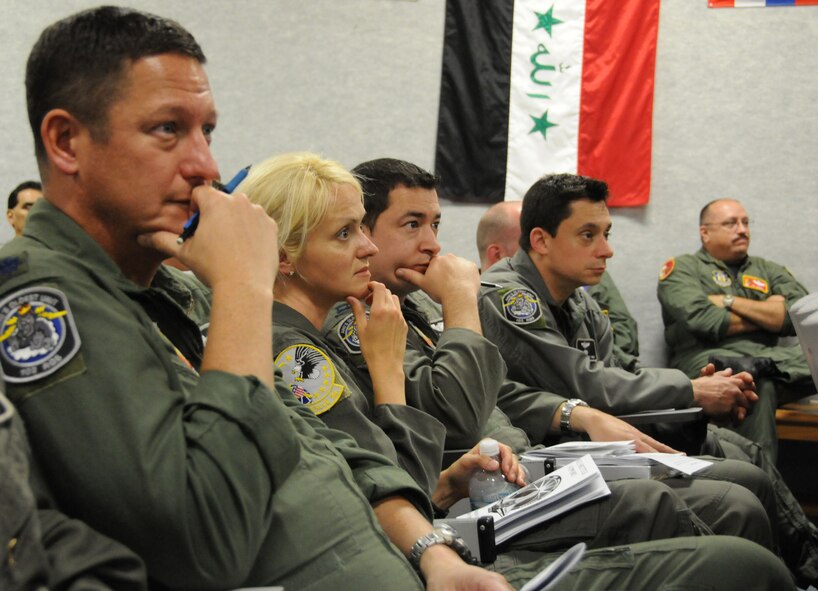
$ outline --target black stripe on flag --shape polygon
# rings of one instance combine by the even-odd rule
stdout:
[[[439,196],[458,201],[495,202],[503,200],[507,154],[507,147],[513,0],[447,0],[435,171],[441,178]]]

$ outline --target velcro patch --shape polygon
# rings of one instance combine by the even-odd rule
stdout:
[[[542,317],[542,311],[539,299],[535,293],[531,290],[523,288],[517,288],[500,291],[503,313],[506,319],[516,324],[526,325],[534,323]]]
[[[354,355],[361,355],[361,348],[354,314],[350,313],[338,324],[336,329],[338,338],[348,352]]]
[[[662,267],[659,274],[659,280],[662,281],[669,277],[673,271],[675,267],[675,258],[672,257],[665,262]]]
[[[742,277],[742,286],[746,288],[761,292],[765,294],[769,292],[769,285],[767,281],[761,278],[745,274]]]
[[[286,348],[276,357],[275,366],[281,369],[285,383],[297,399],[311,409],[315,415],[319,415],[331,409],[343,396],[345,389],[344,385],[338,378],[336,369],[326,353],[312,345],[306,344],[298,344]]]
[[[25,252],[20,256],[7,257],[0,259],[0,283],[1,283],[15,276],[25,273],[28,269],[27,258],[27,254]]]
[[[717,286],[725,288],[732,285],[732,279],[727,272],[720,269],[715,269],[712,273],[712,277]]]
[[[81,342],[65,295],[57,289],[37,286],[17,291],[0,302],[0,360],[5,380],[11,383],[22,383],[31,382],[52,374],[69,362],[78,352]]]

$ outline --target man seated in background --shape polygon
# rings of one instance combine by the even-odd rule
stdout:
[[[42,197],[42,186],[40,182],[36,181],[24,181],[14,188],[10,194],[8,199],[7,218],[14,231],[16,236],[21,236],[25,225],[28,213],[35,202]]]
[[[482,275],[492,286],[481,289],[480,310],[484,334],[498,346],[508,366],[511,379],[582,400],[596,408],[617,414],[664,408],[702,407],[707,418],[718,423],[741,422],[757,399],[749,373],[733,374],[731,369],[715,372],[712,365],[702,368],[702,377],[691,379],[675,369],[639,368],[633,373],[623,370],[614,356],[611,324],[582,286],[598,283],[613,252],[608,240],[612,220],[606,206],[607,185],[602,181],[569,174],[548,175],[535,182],[524,197],[521,218],[521,247],[513,257],[502,260]],[[750,461],[763,469],[773,482],[777,500],[777,521],[785,560],[801,579],[812,582],[818,580],[818,531],[806,518],[772,464],[752,442],[725,430],[705,432],[696,428],[679,430],[671,423],[661,436],[686,435],[689,451]]]
[[[791,305],[808,292],[785,267],[763,258],[749,255],[750,237],[750,218],[741,203],[731,199],[718,199],[707,204],[700,212],[699,231],[702,246],[698,252],[668,259],[660,272],[657,293],[662,309],[666,340],[670,348],[670,364],[692,377],[710,360],[720,366],[732,367],[735,371],[746,370],[753,374],[760,400],[753,413],[737,428],[738,432],[761,445],[775,461],[777,454],[777,439],[775,412],[777,405],[802,397],[814,391],[810,371],[800,345],[781,345],[778,338],[795,334],[788,312]]]

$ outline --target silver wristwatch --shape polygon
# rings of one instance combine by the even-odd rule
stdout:
[[[589,405],[584,401],[580,399],[569,399],[564,404],[561,411],[560,422],[560,430],[564,433],[571,433],[572,431],[570,424],[570,417],[575,407],[580,406],[588,407]]]
[[[735,298],[735,296],[731,294],[726,294],[723,299],[723,304],[724,308],[730,310],[734,302]]]
[[[473,559],[469,549],[465,542],[458,534],[455,529],[447,524],[440,524],[433,529],[433,531],[423,536],[416,541],[409,552],[408,558],[413,567],[420,573],[420,561],[423,554],[429,547],[438,544],[444,544],[454,549],[462,559],[469,564],[474,564],[477,562]]]

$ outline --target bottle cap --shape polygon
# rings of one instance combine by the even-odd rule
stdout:
[[[498,456],[500,453],[499,443],[495,440],[490,438],[485,438],[480,441],[479,446],[479,454],[485,456]]]

